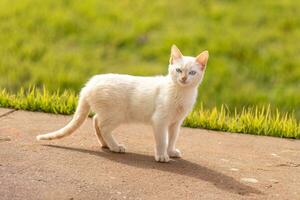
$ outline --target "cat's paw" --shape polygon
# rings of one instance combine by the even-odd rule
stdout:
[[[118,153],[125,153],[126,149],[124,145],[120,145],[116,146],[108,149],[110,149],[110,151]]]
[[[174,149],[176,150],[170,150],[168,151],[168,155],[172,158],[181,158],[182,156],[182,155],[179,149]]]
[[[166,154],[162,155],[155,155],[155,160],[158,162],[169,162],[170,159],[169,156]]]

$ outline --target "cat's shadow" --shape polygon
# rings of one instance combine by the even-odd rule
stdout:
[[[216,171],[192,162],[183,159],[179,159],[173,160],[169,163],[159,163],[155,162],[153,156],[146,155],[127,152],[129,153],[121,154],[113,153],[106,149],[99,151],[90,150],[78,148],[62,146],[54,145],[42,145],[44,146],[61,149],[74,151],[101,157],[113,161],[123,164],[139,168],[148,169],[154,169],[173,173],[194,178],[212,183],[216,187],[223,190],[241,195],[258,194],[263,194],[262,192],[254,188],[236,181],[235,179],[231,177]]]

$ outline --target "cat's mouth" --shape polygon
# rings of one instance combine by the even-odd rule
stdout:
[[[185,86],[189,83],[186,81],[180,80],[178,81],[180,85]]]

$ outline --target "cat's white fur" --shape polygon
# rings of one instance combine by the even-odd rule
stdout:
[[[171,54],[169,68],[169,72],[167,76],[148,77],[143,77],[115,74],[111,74],[97,75],[92,78],[81,91],[78,106],[73,118],[64,128],[54,132],[37,136],[37,140],[49,140],[64,137],[74,132],[85,120],[92,109],[96,114],[93,119],[93,123],[97,138],[103,147],[107,147],[114,152],[125,152],[125,147],[117,142],[111,133],[119,124],[136,122],[149,123],[153,126],[154,136],[156,142],[155,153],[155,160],[161,162],[168,162],[170,157],[181,157],[180,151],[174,147],[178,136],[180,127],[185,117],[191,110],[195,102],[197,95],[197,89],[202,80],[207,62],[208,58],[208,52],[204,51],[198,57],[191,57],[183,56],[177,47],[174,44],[171,49]]]

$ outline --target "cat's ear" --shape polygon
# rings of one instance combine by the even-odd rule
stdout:
[[[173,44],[171,48],[171,52],[170,61],[169,59],[170,64],[174,64],[175,61],[181,59],[183,56],[179,49],[176,47],[177,46]]]
[[[197,56],[196,59],[196,61],[199,65],[200,63],[201,70],[204,70],[207,64],[208,58],[209,58],[209,54],[207,50],[205,51],[204,51]]]

